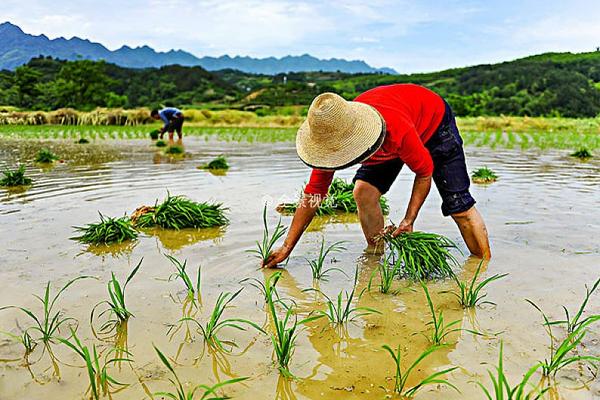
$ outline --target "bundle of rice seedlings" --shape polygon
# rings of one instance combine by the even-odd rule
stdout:
[[[435,233],[417,232],[412,232],[393,237],[389,234],[382,236],[391,253],[394,265],[399,261],[401,266],[399,273],[401,276],[414,281],[420,281],[454,276],[453,267],[458,267],[459,264],[455,257],[450,253],[450,249],[457,248],[456,244],[446,237]]]
[[[130,219],[126,216],[119,218],[106,217],[100,213],[100,222],[89,224],[83,227],[74,227],[77,232],[83,232],[81,236],[74,237],[70,238],[81,243],[92,244],[102,244],[121,243],[127,240],[133,240],[137,238],[138,234],[136,230],[134,229]]]
[[[353,213],[357,213],[357,206],[353,195],[354,185],[352,182],[348,183],[344,180],[340,178],[335,178],[332,183],[328,191],[327,197],[322,201],[317,211],[317,215],[333,215],[340,212]],[[284,214],[290,214],[295,212],[298,206],[298,203],[283,203],[278,205],[277,211]],[[385,197],[381,195],[380,202],[382,210],[386,216],[389,212],[389,206]]]
[[[46,148],[42,148],[37,154],[35,160],[36,162],[41,163],[52,163],[56,160],[58,160],[58,157],[52,152],[48,149]]]
[[[159,133],[161,132],[157,129],[153,130],[149,133],[151,139],[153,140],[157,140],[159,137]]]
[[[12,170],[6,169],[3,171],[4,177],[0,181],[0,186],[10,187],[19,186],[24,186],[29,185],[33,182],[29,177],[25,176],[25,165],[20,165],[16,170]]]
[[[158,147],[166,147],[167,145],[167,143],[163,140],[157,140],[155,144],[157,148]]]
[[[168,229],[199,228],[206,228],[226,225],[229,221],[225,214],[226,209],[220,203],[212,204],[205,202],[199,203],[191,200],[183,196],[172,196],[168,193],[166,198],[160,205],[157,201],[154,207],[149,207],[145,206],[137,210],[132,216],[133,223],[136,227],[145,228],[155,226]]]
[[[580,148],[579,150],[571,154],[572,157],[575,157],[581,159],[585,159],[592,158],[593,156],[591,152],[586,148]]]
[[[163,151],[167,154],[170,154],[175,155],[184,154],[184,150],[182,146],[174,145],[173,145],[166,147],[167,148]]]
[[[495,182],[498,178],[498,176],[490,169],[486,167],[485,167],[475,170],[472,174],[472,178],[473,182],[478,183],[490,183]]]
[[[219,156],[207,164],[200,166],[201,169],[218,170],[227,170],[229,169],[229,165],[226,160],[227,159],[223,156]]]

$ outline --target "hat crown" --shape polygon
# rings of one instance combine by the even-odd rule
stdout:
[[[349,110],[348,102],[340,96],[334,93],[323,93],[314,99],[309,109],[307,117],[311,132],[314,136],[328,136],[334,133],[342,133],[347,130],[351,123],[351,117]]]

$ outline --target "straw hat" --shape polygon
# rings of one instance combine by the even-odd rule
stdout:
[[[296,149],[299,156],[304,163],[311,167],[321,169],[343,169],[366,159],[378,150],[382,143],[385,136],[385,123],[379,113],[372,107],[363,103],[347,101],[337,94],[331,93],[323,93],[314,99],[308,111],[307,119],[298,130],[296,138]]]

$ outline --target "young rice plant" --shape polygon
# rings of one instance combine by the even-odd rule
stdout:
[[[105,217],[100,212],[100,222],[88,224],[87,226],[81,227],[74,227],[76,231],[81,232],[82,235],[70,238],[81,243],[92,244],[102,244],[121,243],[128,240],[135,240],[138,236],[138,232],[134,229],[130,219],[126,216],[118,218]]]
[[[588,159],[593,157],[592,153],[586,148],[582,148],[578,150],[571,154],[571,158],[572,157],[578,158],[583,160]]]
[[[277,241],[286,234],[287,228],[281,224],[281,217],[271,235],[269,229],[267,219],[267,205],[265,204],[263,211],[263,237],[261,242],[256,241],[256,249],[247,250],[248,253],[254,254],[256,258],[260,259],[263,265],[266,262]]]
[[[57,160],[59,159],[55,154],[48,149],[46,148],[42,148],[44,149],[39,150],[36,156],[35,161],[39,163],[52,163]]]
[[[479,264],[477,269],[473,277],[470,282],[461,281],[455,276],[453,277],[459,290],[455,291],[448,291],[457,298],[460,304],[464,308],[472,308],[479,304],[495,304],[488,301],[482,301],[488,295],[482,292],[483,288],[492,282],[508,275],[509,274],[496,274],[478,283],[477,282],[483,262],[483,259]]]
[[[461,323],[461,320],[456,320],[449,323],[445,323],[443,311],[440,309],[437,314],[428,290],[425,284],[421,283],[422,287],[424,291],[431,315],[431,320],[426,325],[430,327],[431,331],[430,335],[428,338],[433,346],[438,346],[443,344],[449,335],[453,333],[462,331],[463,329],[455,327]]]
[[[346,242],[342,241],[339,241],[332,244],[329,247],[325,248],[325,240],[323,237],[322,239],[319,252],[317,259],[313,260],[306,259],[311,269],[313,280],[317,281],[320,280],[327,280],[331,271],[338,271],[344,273],[340,268],[333,267],[329,268],[325,267],[325,262],[327,258],[330,253],[339,252],[346,250],[346,248],[342,245]]]
[[[4,176],[0,181],[0,186],[8,187],[21,186],[25,186],[29,185],[33,182],[29,177],[25,176],[25,165],[20,165],[16,170],[12,170],[6,169],[2,172]]]
[[[187,298],[191,300],[200,299],[201,293],[201,266],[198,267],[197,273],[197,277],[195,283],[194,283],[186,270],[187,266],[187,259],[182,263],[174,257],[166,255],[167,259],[176,267],[176,271],[169,276],[168,281],[179,279],[183,282],[187,290]]]
[[[218,156],[207,164],[202,166],[203,169],[214,170],[228,170],[230,167],[225,157],[223,156]]]
[[[392,252],[384,257],[383,263],[378,264],[378,267],[372,273],[367,287],[370,292],[373,282],[377,274],[379,277],[379,291],[384,294],[390,293],[395,278],[400,275],[400,273],[402,266],[402,259],[396,259],[393,263],[392,260],[394,257]],[[398,293],[395,290],[393,294]]]

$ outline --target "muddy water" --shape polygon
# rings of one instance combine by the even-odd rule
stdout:
[[[0,305],[20,305],[40,311],[33,294],[42,295],[47,280],[55,290],[76,276],[87,275],[94,277],[74,283],[56,304],[79,323],[79,337],[105,351],[114,339],[95,340],[90,328],[90,310],[107,296],[106,284],[112,270],[122,280],[143,257],[141,270],[127,288],[127,305],[136,316],[128,322],[126,342],[135,364],[109,368],[114,378],[129,385],[112,396],[116,399],[148,399],[150,393],[169,389],[168,376],[152,348],[153,343],[171,358],[184,384],[210,383],[234,377],[250,377],[247,381],[228,387],[226,393],[238,399],[382,399],[393,386],[393,364],[381,345],[400,346],[405,368],[429,345],[425,336],[429,315],[422,289],[399,282],[396,296],[365,292],[358,305],[377,308],[382,314],[362,317],[342,329],[333,329],[323,320],[311,322],[300,332],[290,370],[298,379],[282,380],[273,365],[269,339],[253,330],[224,329],[219,336],[238,345],[229,354],[206,350],[198,333],[181,329],[168,337],[169,325],[190,314],[204,322],[220,292],[238,290],[242,278],[264,279],[271,271],[261,271],[247,251],[261,235],[261,211],[264,201],[294,200],[308,173],[289,144],[223,144],[191,139],[186,142],[186,158],[167,158],[142,141],[112,142],[84,146],[58,142],[0,141],[0,166],[28,161],[43,144],[66,159],[52,168],[28,167],[35,184],[26,191],[0,191],[0,272],[2,279]],[[407,384],[441,369],[458,366],[447,378],[461,391],[431,385],[418,394],[419,399],[483,399],[475,380],[490,386],[486,370],[496,363],[500,341],[504,342],[505,366],[510,381],[515,383],[530,366],[547,355],[549,342],[538,312],[524,301],[530,298],[554,318],[562,317],[561,305],[576,309],[588,285],[600,275],[600,161],[580,163],[552,150],[540,153],[468,148],[469,169],[487,165],[498,173],[500,180],[492,185],[472,187],[490,231],[494,256],[484,274],[509,273],[488,289],[488,299],[495,303],[464,313],[451,295],[439,293],[453,287],[450,281],[429,284],[435,306],[443,309],[446,321],[460,320],[460,327],[486,333],[480,337],[465,331],[451,335],[447,345],[423,361]],[[108,248],[88,248],[68,239],[74,234],[72,227],[97,220],[98,212],[116,217],[164,197],[167,190],[196,199],[222,202],[229,207],[230,226],[220,230],[144,231],[136,243]],[[329,281],[320,283],[320,289],[331,296],[352,287],[354,270],[359,270],[358,290],[365,288],[378,259],[365,253],[361,230],[355,217],[316,220],[295,251],[278,286],[282,296],[293,298],[302,312],[325,307],[320,296],[302,290],[314,285],[304,257],[313,257],[323,236],[329,242],[345,239],[348,251],[335,255],[336,263],[349,277],[333,271]],[[48,355],[38,346],[25,367],[22,348],[6,338],[0,342],[0,359],[11,360],[0,364],[0,399],[84,399],[88,383],[82,364],[61,344],[51,346],[59,362],[60,380],[56,377]],[[591,399],[600,397],[600,385],[586,368],[574,364],[558,375],[552,399]],[[180,282],[166,280],[174,270],[164,254],[187,260],[193,278],[198,264],[202,267],[202,308],[191,309],[180,300],[186,295]],[[417,229],[445,234],[465,247],[452,221],[441,217],[439,196],[433,191],[417,223]],[[269,326],[260,292],[248,284],[226,314]],[[398,222],[408,197],[412,175],[404,170],[388,195],[392,209],[390,219]],[[10,309],[0,312],[0,330],[17,334],[30,323],[20,312]],[[224,175],[214,175],[195,168],[218,154],[226,154],[233,168]],[[579,351],[600,356],[600,325],[590,331]],[[477,261],[461,256],[460,276],[469,279],[477,268]],[[595,295],[588,306],[589,313],[600,313],[600,295]],[[274,224],[278,217],[272,210],[269,221]],[[350,169],[339,176],[351,178]]]

